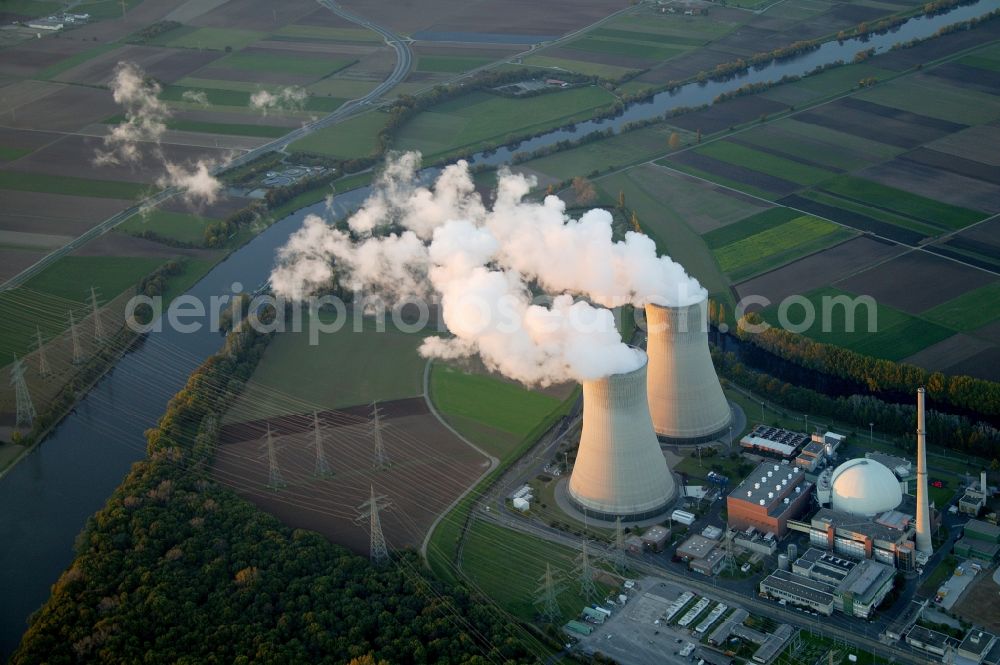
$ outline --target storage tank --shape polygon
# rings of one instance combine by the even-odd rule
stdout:
[[[640,349],[635,352],[641,355],[641,365],[635,370],[583,383],[583,423],[580,445],[573,471],[568,484],[569,499],[587,515],[601,519],[643,519],[662,514],[676,495],[676,487],[652,427],[646,394],[647,357]]]
[[[784,554],[778,554],[778,568],[783,571],[790,571],[790,562],[788,556]]]
[[[798,557],[797,549],[797,545],[793,544],[788,544],[787,549],[787,556],[790,561],[794,562]]]
[[[656,434],[662,439],[678,443],[698,443],[713,440],[726,433],[732,418],[731,410],[723,392],[710,355],[708,344],[707,298],[690,305],[677,307],[668,307],[651,304],[645,306],[649,363],[647,383],[650,412]]]

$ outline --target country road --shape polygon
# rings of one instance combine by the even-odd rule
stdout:
[[[273,141],[255,148],[212,170],[213,175],[246,163],[268,152],[279,150],[317,130],[322,129],[342,121],[369,107],[375,101],[402,81],[408,74],[413,61],[412,52],[405,40],[386,28],[347,11],[332,0],[318,0],[319,4],[345,19],[380,34],[388,45],[396,51],[396,64],[389,77],[363,97],[349,101],[330,114],[296,129]],[[57,249],[0,285],[0,291],[10,290],[19,286],[59,259],[114,228],[142,210],[159,204],[179,194],[180,190],[176,188],[168,188],[153,195],[101,222],[63,246]]]

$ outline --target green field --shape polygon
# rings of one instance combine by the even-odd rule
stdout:
[[[225,135],[234,135],[255,137],[276,138],[283,136],[295,128],[268,125],[198,121],[174,118],[167,122],[168,128],[173,130]]]
[[[320,77],[332,74],[354,64],[356,60],[344,58],[308,58],[258,53],[235,53],[212,64],[214,66],[261,71],[308,75]]]
[[[16,14],[33,18],[58,13],[62,8],[62,3],[58,2],[38,0],[5,0],[2,4],[3,11],[6,13]]]
[[[427,55],[418,57],[416,69],[419,71],[449,73],[459,73],[468,71],[489,64],[495,60],[493,58],[464,56],[431,56]]]
[[[807,215],[803,215],[766,230],[713,250],[721,269],[735,281],[740,281],[760,272],[766,271],[851,237],[853,233],[831,222]]]
[[[298,141],[292,143],[289,147],[293,152],[315,153],[343,158],[365,157],[375,152],[377,132],[386,124],[387,117],[378,110],[354,116],[344,121],[317,131]]]
[[[863,215],[921,233],[928,237],[934,237],[940,234],[942,229],[936,226],[904,216],[892,213],[884,209],[875,207],[844,198],[821,191],[812,190],[801,194],[805,198],[845,210],[858,213]]]
[[[527,621],[533,620],[537,612],[534,602],[547,563],[563,583],[563,589],[558,598],[564,621],[574,618],[587,603],[579,594],[579,586],[573,578],[574,558],[577,553],[569,548],[480,520],[473,520],[469,530],[463,551],[462,570],[480,590],[518,618]],[[602,598],[608,589],[599,588]]]
[[[0,161],[12,161],[31,153],[32,149],[22,148],[16,148],[5,146],[0,146]]]
[[[492,454],[501,457],[526,436],[563,402],[552,395],[526,389],[521,385],[488,375],[466,372],[441,363],[434,363],[431,376],[431,393],[436,407],[458,430]]]
[[[358,42],[380,42],[384,39],[377,33],[363,28],[342,28],[308,25],[288,25],[277,30],[274,36],[298,39]]]
[[[61,333],[68,327],[69,310],[73,310],[79,321],[89,313],[90,286],[97,290],[99,303],[105,303],[133,286],[163,263],[162,259],[126,257],[86,257],[68,256],[61,259],[18,288],[0,293],[0,314],[7,323],[0,332],[0,357],[10,360],[12,352],[22,356],[33,347],[37,325],[46,339]]]
[[[824,316],[823,299],[841,296],[854,297],[854,295],[832,287],[824,287],[805,294],[815,313],[815,322],[803,334],[818,341],[845,347],[863,354],[891,360],[900,360],[952,335],[954,331],[882,304],[877,304],[874,308],[873,332],[869,332],[869,308],[863,305],[855,308],[853,332],[848,331],[846,308],[827,300],[829,316]],[[788,308],[788,319],[793,325],[803,322],[803,308],[797,305]],[[764,310],[765,320],[772,325],[779,326],[776,304]]]
[[[110,44],[102,44],[64,59],[41,70],[33,77],[40,80],[46,80],[51,79],[66,71],[98,56],[120,47],[118,44],[112,43]]]
[[[799,217],[801,213],[784,207],[773,207],[724,227],[705,233],[702,237],[709,248],[715,250],[751,237],[755,235],[774,228]]]
[[[606,79],[616,80],[634,70],[628,68],[565,58],[560,58],[541,55],[529,56],[524,61],[524,65],[553,69],[564,70]]]
[[[165,101],[182,102],[184,93],[188,92],[203,93],[211,106],[222,106],[247,107],[252,93],[248,91],[230,90],[217,88],[174,85],[168,85],[163,88],[160,98]]]
[[[602,171],[648,160],[664,153],[672,130],[664,126],[652,126],[589,143],[525,162],[519,165],[533,169],[561,180],[566,180],[576,176],[584,176],[596,171]]]
[[[348,317],[340,331],[318,334],[318,346],[310,345],[309,312],[303,312],[302,332],[281,332],[272,341],[246,388],[225,417],[225,422],[237,422],[288,414],[307,413],[316,409],[330,409],[419,396],[423,391],[422,379],[425,361],[417,351],[424,335],[403,333],[387,323],[385,332],[376,332],[373,319],[364,320],[363,332],[355,332],[355,319]],[[328,325],[336,320],[335,312],[321,314],[321,320]]]
[[[832,172],[724,140],[711,142],[694,150],[698,153],[722,161],[786,180],[801,185],[812,185],[831,177]]]
[[[47,174],[6,171],[0,171],[0,189],[95,197],[99,198],[132,199],[138,198],[140,194],[150,194],[152,189],[149,185],[118,181],[102,180]]]
[[[166,34],[167,39],[161,44],[169,47],[214,50],[226,50],[228,46],[233,50],[239,50],[264,38],[266,33],[239,29],[206,27],[194,28],[184,27]]]
[[[663,14],[657,12],[623,16],[601,26],[594,34],[610,34],[615,37],[615,33],[638,33],[645,35],[643,39],[654,40],[659,36],[669,37],[676,43],[686,43],[693,44],[704,43],[723,36],[732,31],[739,24],[723,21],[715,17],[709,18],[698,16],[686,16],[680,13],[674,14]]]
[[[972,290],[923,312],[921,316],[935,323],[960,331],[971,331],[1000,318],[1000,283],[994,283]]]
[[[996,120],[1000,115],[995,106],[996,97],[988,93],[947,83],[942,80],[926,77],[919,80],[908,78],[894,81],[859,92],[855,97],[868,101],[926,116],[963,124],[979,124]],[[966,64],[963,58],[960,63]]]
[[[668,158],[664,158],[654,162],[658,165],[677,171],[742,192],[746,193],[766,201],[777,201],[780,196],[751,185],[733,180],[684,164],[673,161]]]
[[[565,44],[566,48],[588,52],[626,56],[640,59],[662,61],[673,57],[688,50],[686,46],[682,45],[673,47],[661,45],[655,42],[632,40],[622,40],[604,37],[594,37],[589,35]]]
[[[134,215],[119,226],[116,230],[133,235],[140,235],[147,232],[157,236],[195,245],[201,245],[204,238],[204,230],[207,225],[215,220],[192,214],[178,213],[160,210],[154,210],[144,215]]]
[[[924,221],[947,230],[958,230],[988,216],[978,211],[951,205],[857,177],[842,175],[823,183],[822,190],[868,205]]]
[[[502,144],[514,138],[590,117],[596,109],[603,107],[614,101],[614,97],[604,89],[594,86],[589,86],[524,98],[508,98],[481,92],[476,92],[445,102],[419,114],[400,128],[394,147],[407,150],[414,149],[422,151],[427,157],[439,157],[450,153],[475,151],[489,144]]]

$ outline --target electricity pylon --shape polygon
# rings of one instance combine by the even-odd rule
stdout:
[[[72,364],[80,364],[84,361],[83,352],[80,343],[74,315],[71,309],[69,315],[70,327],[70,331],[72,342]]]
[[[94,321],[94,340],[99,344],[104,341],[104,331],[102,322],[100,317],[95,288],[92,285],[91,290],[91,297],[92,313]]]
[[[44,379],[51,375],[51,371],[45,353],[44,345],[41,332],[40,327],[36,327],[36,342],[38,354],[39,373]]]
[[[382,432],[384,426],[381,422],[380,412],[378,408],[377,402],[374,401],[372,415],[372,433],[374,441],[374,460],[373,465],[375,469],[383,470],[388,469],[391,465],[385,450]]]
[[[588,540],[586,537],[581,540],[581,551],[577,558],[577,566],[575,570],[578,576],[581,594],[587,602],[591,602],[597,595],[596,586],[594,580],[595,574],[595,570],[591,562],[588,547]]]
[[[376,495],[372,484],[370,498],[358,507],[359,514],[354,522],[361,524],[368,522],[370,534],[370,559],[372,563],[378,565],[388,561],[389,555],[387,544],[382,529],[379,515],[379,511],[389,509],[392,505],[384,495]]]
[[[725,544],[725,552],[724,567],[728,569],[731,574],[735,574],[737,569],[735,556],[733,551],[732,534],[732,530],[727,528]]]
[[[628,568],[625,544],[624,532],[620,515],[616,520],[615,548],[614,551],[614,567],[619,574],[624,574]]]
[[[277,459],[277,451],[273,439],[270,425],[268,422],[265,443],[265,454],[268,462],[269,470],[269,478],[267,486],[271,489],[275,491],[287,486],[281,474]]]
[[[551,568],[551,564],[546,563],[546,573],[539,579],[540,585],[536,591],[537,595],[535,604],[539,607],[540,614],[543,620],[551,622],[561,618],[561,614],[558,603],[558,598],[559,588],[554,574]]]
[[[37,414],[33,405],[24,376],[25,369],[15,353],[13,362],[10,372],[10,384],[14,386],[16,399],[16,418],[15,423],[17,427],[31,428]]]
[[[314,411],[314,436],[315,458],[314,475],[317,477],[328,477],[333,475],[326,458],[323,443],[319,420],[318,416],[318,412]]]

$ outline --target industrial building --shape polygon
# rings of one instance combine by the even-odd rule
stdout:
[[[963,532],[963,536],[967,538],[971,538],[991,543],[1000,543],[1000,526],[984,521],[983,520],[970,520],[964,525]]]
[[[707,576],[713,576],[720,573],[725,564],[725,554],[718,546],[718,541],[707,538],[701,535],[694,534],[677,547],[675,553],[677,557],[686,562],[691,570]]]
[[[764,533],[772,533],[779,539],[786,534],[789,520],[796,519],[805,512],[809,504],[809,497],[812,484],[805,480],[805,473],[797,467],[766,462],[759,465],[727,498],[728,519],[730,527],[739,530],[746,530],[752,527]]]
[[[996,636],[983,630],[973,629],[968,633],[960,644],[957,650],[957,656],[965,658],[976,664],[982,663],[987,654],[993,649],[997,642]]]
[[[958,508],[960,513],[966,514],[976,517],[985,506],[991,495],[987,482],[987,474],[985,470],[981,472],[978,483],[972,485],[967,488],[958,503]]]
[[[946,634],[931,630],[915,624],[907,633],[905,639],[906,643],[912,647],[939,656],[944,656],[948,649],[951,638]]]
[[[902,503],[903,495],[899,481],[891,470],[877,461],[867,458],[856,458],[845,462],[835,468],[824,473],[817,483],[817,499],[820,505],[829,505],[835,510],[859,516],[873,516],[895,509]]]
[[[794,464],[805,471],[811,473],[821,466],[827,458],[823,444],[815,441],[809,441],[802,449],[794,460]]]
[[[646,549],[656,552],[662,552],[665,548],[671,532],[670,529],[660,525],[654,525],[646,530],[642,535],[641,540]]]
[[[809,539],[812,546],[832,552],[837,555],[857,560],[871,558],[902,570],[912,570],[915,565],[915,549],[912,539],[915,534],[913,522],[904,512],[890,511],[873,519],[822,507],[809,521]]]
[[[658,516],[667,510],[676,495],[676,485],[654,432],[647,401],[646,386],[647,359],[645,354],[636,349],[641,356],[641,366],[632,371],[583,382],[583,424],[580,444],[574,468],[568,484],[568,495],[573,504],[588,516],[600,519],[612,520],[618,518],[640,520]]]
[[[739,441],[743,448],[757,452],[789,459],[794,456],[796,452],[810,441],[810,437],[803,433],[765,425],[757,425],[745,436]]]
[[[973,558],[987,562],[993,562],[1000,554],[1000,527],[981,520],[968,520],[963,529],[963,537],[955,543],[954,548],[957,555],[969,558]]]
[[[820,613],[831,614],[835,609],[848,615],[867,618],[892,589],[895,576],[895,568],[872,560],[866,560],[856,563],[832,557],[812,548],[796,561],[792,571],[777,570],[761,583],[761,592],[797,605],[811,608]]]
[[[661,439],[672,442],[693,444],[714,440],[726,434],[732,420],[732,412],[723,392],[711,358],[708,343],[707,298],[686,306],[661,306],[649,303],[645,307],[649,369],[647,379],[649,408],[655,432]]]
[[[913,463],[908,459],[881,452],[866,452],[864,457],[871,459],[884,465],[892,471],[900,482],[903,493],[908,495],[911,491],[910,486],[916,479],[916,472]]]

